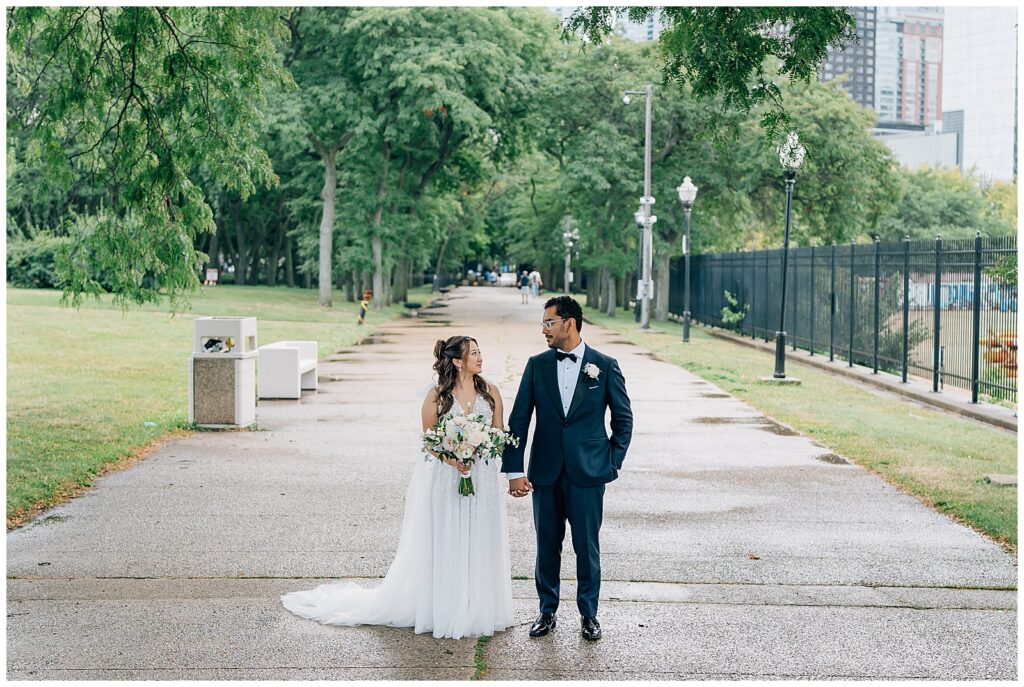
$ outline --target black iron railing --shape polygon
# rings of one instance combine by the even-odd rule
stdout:
[[[1017,237],[976,238],[972,239],[881,242],[790,249],[786,317],[787,343],[797,348],[896,374],[926,378],[937,392],[946,385],[970,390],[974,401],[983,398],[1016,402],[1016,327],[1017,289],[996,269],[1012,259],[1016,271]],[[729,328],[753,338],[773,339],[779,323],[781,288],[781,249],[774,250],[695,255],[691,264],[691,306],[693,319],[704,324]],[[681,257],[671,264],[669,312],[681,316],[683,308],[683,266]]]

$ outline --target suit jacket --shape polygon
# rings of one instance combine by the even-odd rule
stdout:
[[[564,464],[566,475],[572,484],[583,487],[595,486],[615,480],[625,458],[632,431],[632,414],[623,376],[616,360],[587,345],[571,404],[567,413],[563,413],[557,382],[556,351],[552,349],[529,358],[509,419],[509,432],[520,439],[520,447],[506,446],[501,467],[503,472],[522,472],[528,431],[531,417],[536,408],[536,430],[531,447],[528,477],[531,484],[548,487],[556,482]],[[584,372],[591,362],[601,371],[596,379],[592,379]],[[605,429],[606,408],[611,410],[611,437],[607,436]]]

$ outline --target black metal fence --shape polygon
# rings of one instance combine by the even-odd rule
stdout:
[[[1016,236],[972,239],[881,242],[790,249],[785,328],[789,344],[812,352],[901,375],[905,382],[909,374],[928,379],[936,392],[946,385],[970,390],[975,403],[981,395],[991,400],[1017,401],[1016,329],[1017,289],[993,271],[1011,258],[1016,272]],[[773,339],[781,321],[781,249],[762,251],[697,255],[691,258],[691,311],[693,320],[733,330],[755,338]],[[684,264],[681,257],[671,264],[669,311],[678,316],[683,312]]]

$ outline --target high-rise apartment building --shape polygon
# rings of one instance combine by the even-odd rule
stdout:
[[[880,124],[889,123],[912,124],[929,126],[941,119],[942,55],[943,13],[942,7],[877,7],[876,28],[875,85],[875,107]]]
[[[828,58],[823,62],[819,70],[821,81],[830,81],[844,74],[848,76],[842,84],[855,101],[867,107],[875,108],[875,69],[876,7],[850,7],[848,9],[855,19],[859,42],[848,46],[844,49],[830,49]]]
[[[1017,175],[1017,74],[1018,12],[1016,7],[946,7],[943,45],[942,126],[944,132],[959,133],[958,159],[961,169],[967,170],[973,167],[983,176],[993,179],[1010,180]]]

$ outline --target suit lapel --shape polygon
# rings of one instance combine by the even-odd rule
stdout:
[[[556,356],[552,349],[550,353],[544,361],[541,372],[541,376],[544,384],[548,392],[548,396],[554,405],[559,416],[564,420],[565,416],[562,406],[561,397],[558,391]]]
[[[583,370],[591,360],[591,348],[589,345],[585,347],[583,359],[581,360],[580,370],[577,378],[573,396],[568,412],[565,417],[568,418],[582,402],[587,392],[587,387]]]

